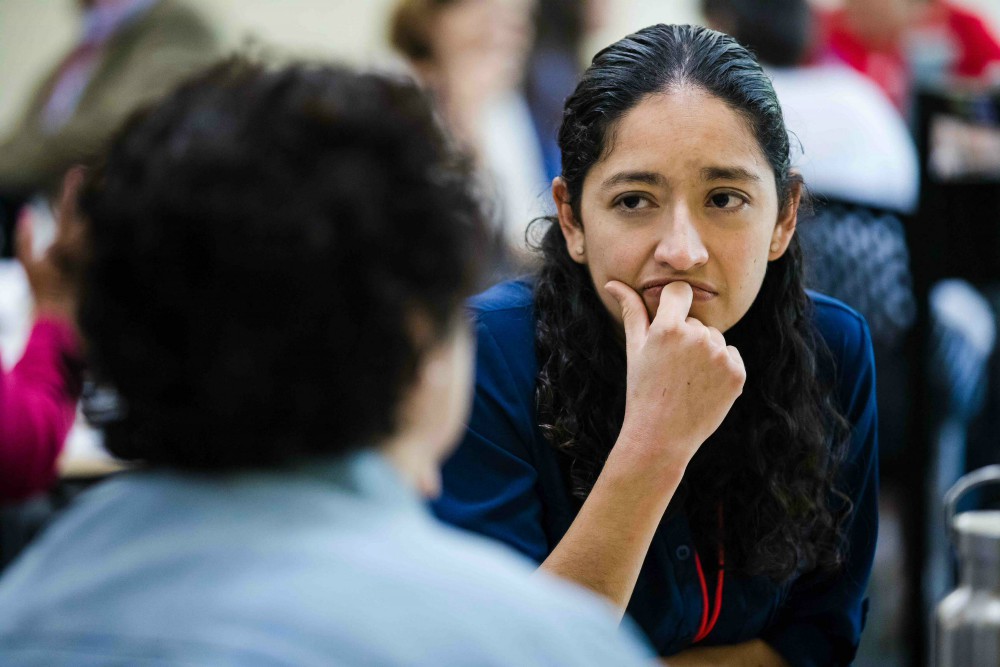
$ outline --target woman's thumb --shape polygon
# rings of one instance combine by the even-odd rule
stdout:
[[[605,285],[605,289],[616,299],[621,310],[622,321],[624,326],[626,341],[642,341],[649,327],[649,319],[643,300],[631,287],[617,280],[612,280]]]

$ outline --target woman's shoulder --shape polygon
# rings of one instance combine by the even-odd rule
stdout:
[[[521,348],[527,345],[527,349],[533,350],[535,322],[534,313],[534,292],[532,280],[526,278],[519,278],[499,283],[470,299],[468,305],[481,340],[486,333],[503,347],[507,348],[512,345]]]
[[[813,321],[828,350],[833,367],[831,371],[838,387],[842,403],[848,411],[858,408],[868,394],[872,393],[874,385],[874,356],[869,328],[863,316],[848,305],[834,298],[811,291],[807,292],[813,305]],[[821,371],[825,364],[821,354],[820,361]]]
[[[867,322],[859,312],[838,299],[813,291],[807,291],[808,295],[813,306],[813,321],[820,334],[832,351],[852,351],[871,346],[870,337]]]
[[[516,311],[532,311],[534,302],[533,281],[527,277],[522,277],[501,282],[472,297],[468,303],[468,307],[475,317],[492,313]]]

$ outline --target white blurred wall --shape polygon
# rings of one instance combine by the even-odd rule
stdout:
[[[6,133],[18,110],[24,105],[33,85],[72,42],[75,26],[74,26],[71,0],[0,0],[0,136]]]
[[[385,41],[385,20],[394,0],[186,0],[206,14],[216,26],[223,43],[230,47],[239,47],[251,37],[262,43],[274,45],[286,53],[335,58],[358,64],[380,63],[391,57]],[[0,0],[0,136],[6,133],[30,94],[32,85],[73,43],[76,30],[76,0]],[[590,51],[595,50],[638,28],[657,22],[699,22],[698,0],[607,0],[609,24],[590,40]],[[958,0],[991,18],[996,31],[1000,32],[1000,0]],[[813,0],[825,6],[835,6],[839,0]]]

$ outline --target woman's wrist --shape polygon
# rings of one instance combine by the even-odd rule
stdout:
[[[678,461],[668,456],[661,456],[640,444],[635,444],[624,437],[620,437],[608,457],[602,470],[599,482],[630,496],[636,510],[642,505],[648,505],[648,512],[656,517],[656,524],[665,510],[681,481],[686,469],[686,461]]]
[[[675,488],[680,482],[686,470],[690,457],[683,453],[686,449],[663,438],[653,438],[651,434],[624,426],[605,464],[605,468],[636,483],[648,482],[658,488]]]

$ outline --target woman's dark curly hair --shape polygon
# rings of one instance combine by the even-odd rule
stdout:
[[[702,546],[718,541],[718,505],[723,503],[727,560],[740,571],[784,581],[801,569],[838,567],[843,559],[843,523],[851,509],[849,499],[834,486],[845,451],[850,428],[838,408],[831,384],[821,381],[819,354],[829,354],[811,320],[811,302],[803,289],[800,247],[794,237],[784,257],[770,263],[760,292],[746,316],[727,333],[727,342],[738,347],[748,369],[744,392],[724,422],[693,458],[669,511],[685,511]],[[569,200],[578,225],[587,225],[579,206],[584,182],[590,168],[611,150],[616,123],[646,96],[681,86],[696,85],[720,99],[744,117],[773,169],[781,207],[789,205],[798,176],[789,168],[789,139],[772,85],[752,55],[729,36],[701,27],[656,25],[633,34],[598,53],[566,104],[559,139]],[[585,266],[573,262],[554,218],[539,243],[544,262],[535,289],[537,315],[536,346],[540,367],[535,397],[540,423],[547,440],[568,459],[573,495],[582,500],[589,493],[623,424],[625,401],[626,361],[617,327],[600,300]]]
[[[396,429],[397,408],[426,349],[439,342],[461,321],[461,303],[477,286],[476,252],[484,231],[480,211],[467,186],[467,165],[452,152],[426,98],[412,82],[332,67],[300,64],[274,70],[236,58],[184,84],[163,102],[131,119],[111,145],[103,163],[89,177],[79,204],[87,223],[88,249],[80,316],[98,379],[114,388],[125,406],[119,419],[107,427],[107,448],[118,457],[189,469],[220,470],[273,465],[370,446]],[[431,330],[425,341],[414,338],[422,327]],[[415,326],[414,316],[430,326]]]

